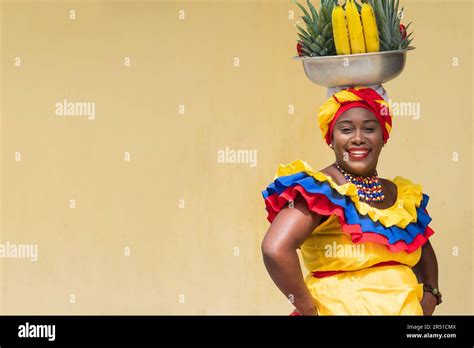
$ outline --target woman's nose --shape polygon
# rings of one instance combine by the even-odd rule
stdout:
[[[364,141],[364,138],[362,129],[356,129],[355,134],[353,140],[354,142],[358,144]]]

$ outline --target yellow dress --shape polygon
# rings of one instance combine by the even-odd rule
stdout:
[[[350,182],[340,186],[334,182],[331,177],[321,172],[314,172],[306,162],[299,160],[287,165],[281,165],[273,182],[263,193],[270,223],[282,208],[297,195],[304,197],[309,209],[322,215],[327,216],[327,220],[318,226],[300,247],[305,267],[309,271],[304,280],[320,315],[423,315],[420,303],[423,293],[423,284],[419,284],[412,268],[420,259],[422,246],[434,232],[427,226],[431,220],[426,209],[429,197],[422,193],[421,186],[399,176],[392,181],[397,187],[397,202],[389,209],[377,209],[359,200],[356,186]],[[312,272],[343,271],[345,272],[319,278],[312,273]],[[397,262],[400,264],[372,267],[380,262]]]

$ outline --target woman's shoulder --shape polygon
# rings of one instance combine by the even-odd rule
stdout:
[[[334,165],[335,164],[332,164],[328,166],[319,170],[318,172],[323,174],[327,176],[332,179],[332,181],[338,185],[343,185],[346,183],[345,179],[343,175]]]

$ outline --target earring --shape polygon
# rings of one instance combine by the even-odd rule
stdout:
[[[329,146],[332,150],[333,146],[331,143]]]

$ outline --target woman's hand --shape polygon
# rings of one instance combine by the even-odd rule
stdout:
[[[433,313],[437,304],[437,298],[432,293],[428,292],[424,292],[423,295],[421,302],[421,306],[423,310],[423,315],[426,316],[431,316]]]

